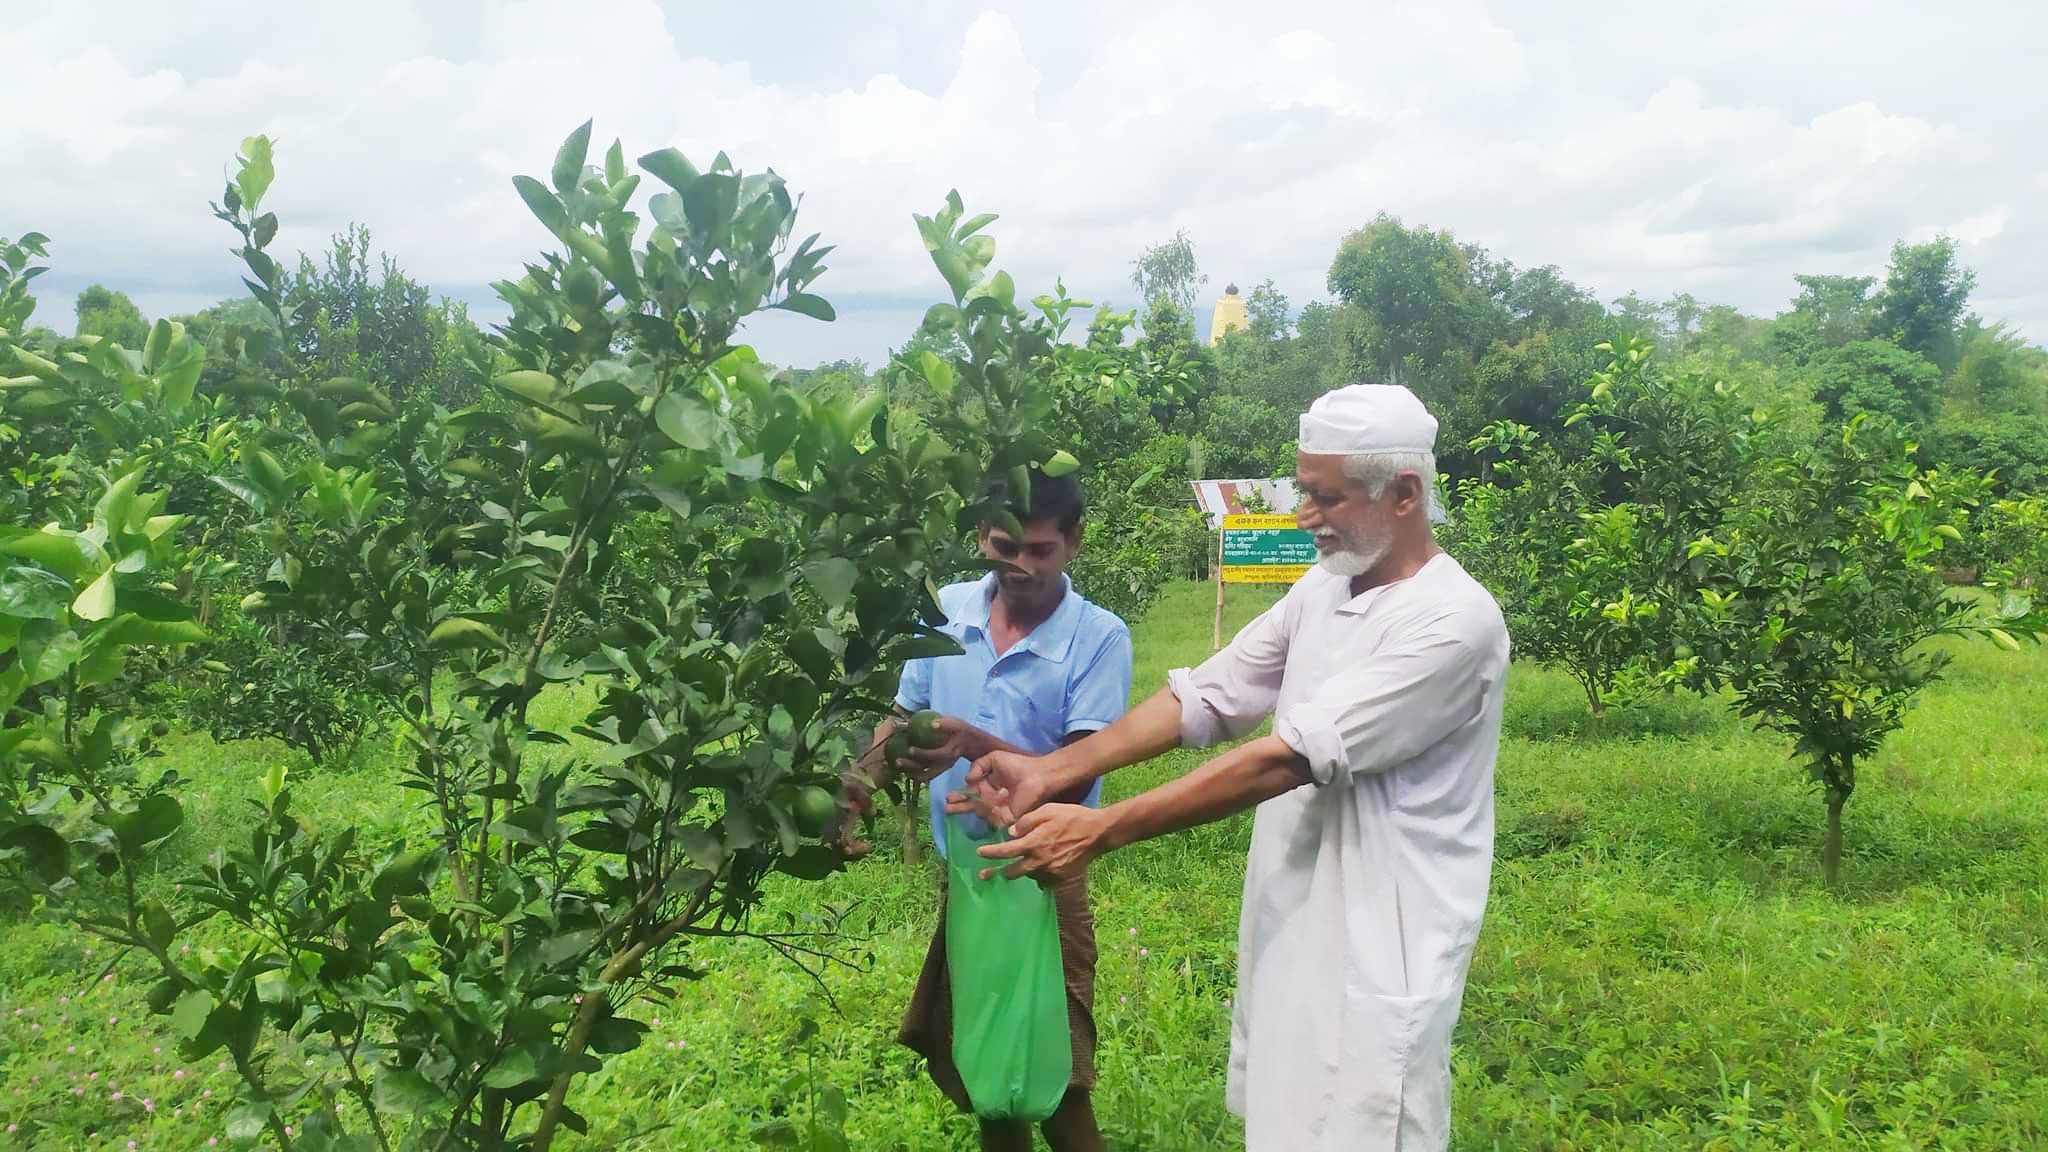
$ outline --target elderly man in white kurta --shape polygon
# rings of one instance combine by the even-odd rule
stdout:
[[[1257,806],[1239,933],[1238,984],[1227,1087],[1228,1105],[1244,1118],[1251,1152],[1422,1152],[1447,1146],[1450,1108],[1449,1045],[1488,893],[1494,831],[1493,778],[1510,644],[1497,603],[1432,538],[1435,421],[1405,388],[1357,384],[1322,396],[1300,421],[1298,524],[1315,535],[1320,564],[1207,663],[1171,673],[1167,687],[1112,727],[1040,759],[999,753],[977,762],[955,807],[980,806],[1011,827],[1013,839],[981,849],[1015,875],[1068,876],[1101,853]],[[1082,782],[1181,745],[1204,746],[1245,735],[1270,715],[1273,729],[1172,782],[1102,809],[1040,802]]]

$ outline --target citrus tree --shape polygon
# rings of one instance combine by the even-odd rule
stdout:
[[[1952,593],[1939,574],[1943,551],[1960,540],[1965,511],[1983,495],[1984,481],[1973,474],[1919,469],[1904,431],[1890,421],[1858,416],[1834,435],[1772,458],[1723,528],[1694,542],[1689,551],[1704,573],[1696,612],[1687,615],[1696,655],[1688,661],[1688,676],[1706,688],[1728,687],[1741,714],[1793,739],[1792,755],[1824,797],[1826,816],[1821,869],[1830,886],[1839,882],[1843,811],[1858,783],[1858,770],[1901,725],[1917,693],[1940,677],[1949,653],[1929,643],[1941,637],[1980,636],[2011,649],[2038,631],[2039,619],[2026,597],[2008,593],[1993,607],[1980,598]]]
[[[1470,528],[1453,551],[1481,550],[1474,572],[1499,595],[1519,652],[1532,659],[1565,670],[1582,689],[1595,722],[1603,719],[1619,683],[1648,650],[1643,624],[1659,612],[1659,603],[1644,594],[1639,515],[1634,504],[1603,505],[1601,474],[1590,458],[1570,460],[1525,425],[1498,421],[1470,443],[1475,452],[1492,455],[1496,483],[1467,482],[1460,489],[1460,518],[1491,529],[1486,540],[1474,539]]]
[[[1465,483],[1460,490],[1461,511],[1487,530],[1483,541],[1468,531],[1457,541],[1477,555],[1475,570],[1501,597],[1519,652],[1568,672],[1578,682],[1597,721],[1618,690],[1671,681],[1670,672],[1689,657],[1678,630],[1679,614],[1692,603],[1706,568],[1692,552],[1693,542],[1718,527],[1752,479],[1770,416],[1749,406],[1736,389],[1697,371],[1661,371],[1648,343],[1632,338],[1619,345],[1600,343],[1608,362],[1587,381],[1588,394],[1565,416],[1563,433],[1553,440],[1513,420],[1490,424],[1468,447],[1490,464],[1490,483]]]
[[[149,747],[119,715],[53,732],[70,712],[9,710],[0,761],[56,788],[9,810],[6,842],[28,881],[81,924],[145,958],[158,975],[149,1003],[168,1018],[189,1059],[223,1051],[244,1081],[227,1134],[291,1148],[544,1148],[584,1122],[567,1103],[573,1079],[638,1044],[643,1028],[620,1010],[694,976],[687,943],[706,936],[753,938],[799,961],[830,962],[837,912],[764,929],[750,915],[767,884],[820,879],[845,863],[827,835],[840,824],[834,788],[890,699],[903,660],[954,649],[937,631],[934,576],[963,565],[966,534],[980,522],[1014,523],[1032,466],[1067,467],[1043,432],[1051,325],[1017,306],[1011,277],[991,270],[990,216],[967,217],[957,195],[917,225],[952,298],[934,309],[962,336],[959,355],[927,359],[917,369],[951,407],[917,427],[893,424],[879,394],[818,396],[776,385],[736,335],[747,316],[772,308],[830,321],[831,305],[811,290],[830,248],[794,238],[795,202],[779,177],[660,149],[629,168],[619,143],[592,163],[588,123],[565,141],[547,178],[513,181],[552,249],[497,288],[511,307],[490,402],[453,412],[396,405],[387,381],[318,377],[288,358],[274,394],[249,389],[250,423],[214,481],[248,511],[250,532],[270,554],[244,612],[333,634],[399,718],[408,750],[404,784],[421,795],[425,834],[308,826],[297,818],[282,765],[263,780],[247,840],[218,846],[185,887],[190,907],[153,904],[129,884],[112,916],[93,919],[67,898],[91,877],[82,860],[114,873],[181,823],[174,778],[132,774]],[[129,643],[189,643],[197,634],[137,592],[176,529],[126,478],[110,485],[82,538],[33,541],[42,592],[19,598],[39,639],[87,618]],[[268,140],[249,139],[215,214],[235,228],[252,295],[285,327],[267,198],[275,173]],[[659,567],[615,564],[626,523],[658,526]],[[45,642],[6,673],[41,686],[68,657]],[[565,728],[540,723],[532,705],[546,691],[590,704]],[[104,764],[135,779],[102,797],[93,789]],[[643,217],[630,206],[644,176],[656,184]]]
[[[2048,498],[2030,495],[2002,499],[1986,508],[1972,525],[1972,533],[1982,565],[1981,575],[1989,582],[2030,595],[2048,581]]]

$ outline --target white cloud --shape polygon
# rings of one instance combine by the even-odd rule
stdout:
[[[81,0],[0,29],[12,90],[32,98],[0,123],[10,182],[0,230],[49,232],[56,264],[40,320],[68,324],[68,292],[93,279],[129,289],[150,312],[236,289],[224,231],[206,215],[239,137],[261,130],[278,137],[280,244],[312,251],[351,219],[435,287],[477,299],[545,240],[508,187],[512,173],[544,171],[562,135],[591,115],[602,143],[622,136],[630,156],[671,143],[702,159],[723,148],[744,168],[777,167],[805,197],[802,225],[841,245],[824,288],[843,302],[840,326],[777,322],[756,333],[771,358],[878,357],[940,287],[908,222],[957,186],[974,210],[999,210],[1000,261],[1033,290],[1061,274],[1078,294],[1127,301],[1127,263],[1141,246],[1187,227],[1215,283],[1273,278],[1298,301],[1317,296],[1338,238],[1382,209],[1453,231],[1523,265],[1551,263],[1605,295],[1681,291],[1767,313],[1784,305],[1793,271],[1879,272],[1891,240],[1947,229],[1980,272],[1979,308],[2048,339],[2048,304],[2034,286],[2048,249],[2038,210],[2048,179],[2028,163],[2026,28],[2010,27],[1968,71],[1916,89],[1867,66],[1934,36],[1894,8],[1841,29],[1842,51],[1779,58],[1826,16],[1735,4],[1715,23],[1629,7],[1626,21],[1525,5],[1461,3],[1046,3],[980,11],[923,3],[782,5],[778,20],[639,0],[446,4],[425,0],[362,0],[251,22],[242,4]]]

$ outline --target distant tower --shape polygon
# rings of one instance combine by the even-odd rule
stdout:
[[[1246,305],[1236,284],[1228,285],[1223,296],[1216,300],[1208,344],[1214,345],[1232,328],[1249,329]]]

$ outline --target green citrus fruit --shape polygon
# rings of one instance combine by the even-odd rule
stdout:
[[[815,837],[822,835],[831,827],[838,814],[838,804],[833,795],[825,789],[816,785],[809,785],[799,791],[793,809],[793,816],[800,831],[806,836]]]
[[[946,736],[940,727],[941,715],[933,710],[922,710],[913,715],[910,719],[908,727],[909,739],[917,748],[932,749],[942,746],[946,741]]]

